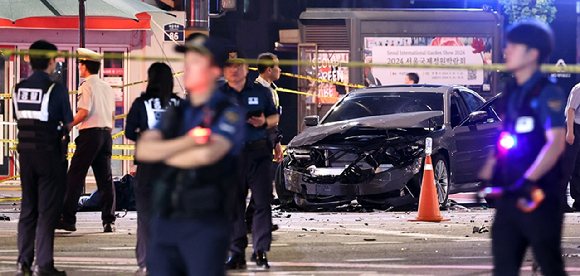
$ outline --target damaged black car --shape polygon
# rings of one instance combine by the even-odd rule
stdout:
[[[312,209],[341,206],[355,199],[362,205],[377,208],[405,205],[416,202],[419,196],[425,155],[425,139],[430,136],[433,141],[433,165],[439,201],[442,206],[446,205],[449,193],[472,191],[478,190],[478,172],[494,147],[501,121],[491,105],[491,101],[486,102],[480,95],[464,87],[435,85],[400,85],[366,88],[351,92],[336,103],[321,120],[316,116],[307,116],[304,121],[308,128],[291,140],[287,147],[287,156],[277,169],[275,181],[276,191],[282,204],[294,203],[302,209]]]

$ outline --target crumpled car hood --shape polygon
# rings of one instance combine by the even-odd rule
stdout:
[[[353,127],[360,127],[360,126],[386,129],[399,128],[411,128],[424,121],[431,118],[444,115],[442,111],[423,111],[417,112],[403,113],[379,116],[366,117],[350,120],[331,123],[308,128],[293,139],[288,145],[290,147],[296,147],[308,145],[311,145],[333,134],[341,134],[346,132]]]

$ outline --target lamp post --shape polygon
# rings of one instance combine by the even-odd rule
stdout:
[[[84,48],[86,44],[85,43],[85,8],[86,0],[79,0],[79,47]]]

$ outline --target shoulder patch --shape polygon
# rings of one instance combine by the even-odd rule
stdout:
[[[562,101],[560,100],[551,100],[553,101],[548,101],[548,106],[551,110],[556,112],[561,110],[562,105]]]
[[[233,111],[226,111],[224,115],[228,123],[234,123],[238,121],[240,119],[238,114]]]

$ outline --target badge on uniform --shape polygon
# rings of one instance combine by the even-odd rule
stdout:
[[[518,133],[528,133],[534,130],[534,118],[530,116],[524,116],[517,118],[517,119],[515,127],[515,132]]]
[[[17,101],[21,103],[23,103],[40,104],[42,100],[42,95],[43,93],[41,89],[20,88],[19,90],[18,88],[18,96]]]
[[[259,103],[259,98],[257,97],[249,97],[248,100],[248,104],[251,105],[258,105]]]

